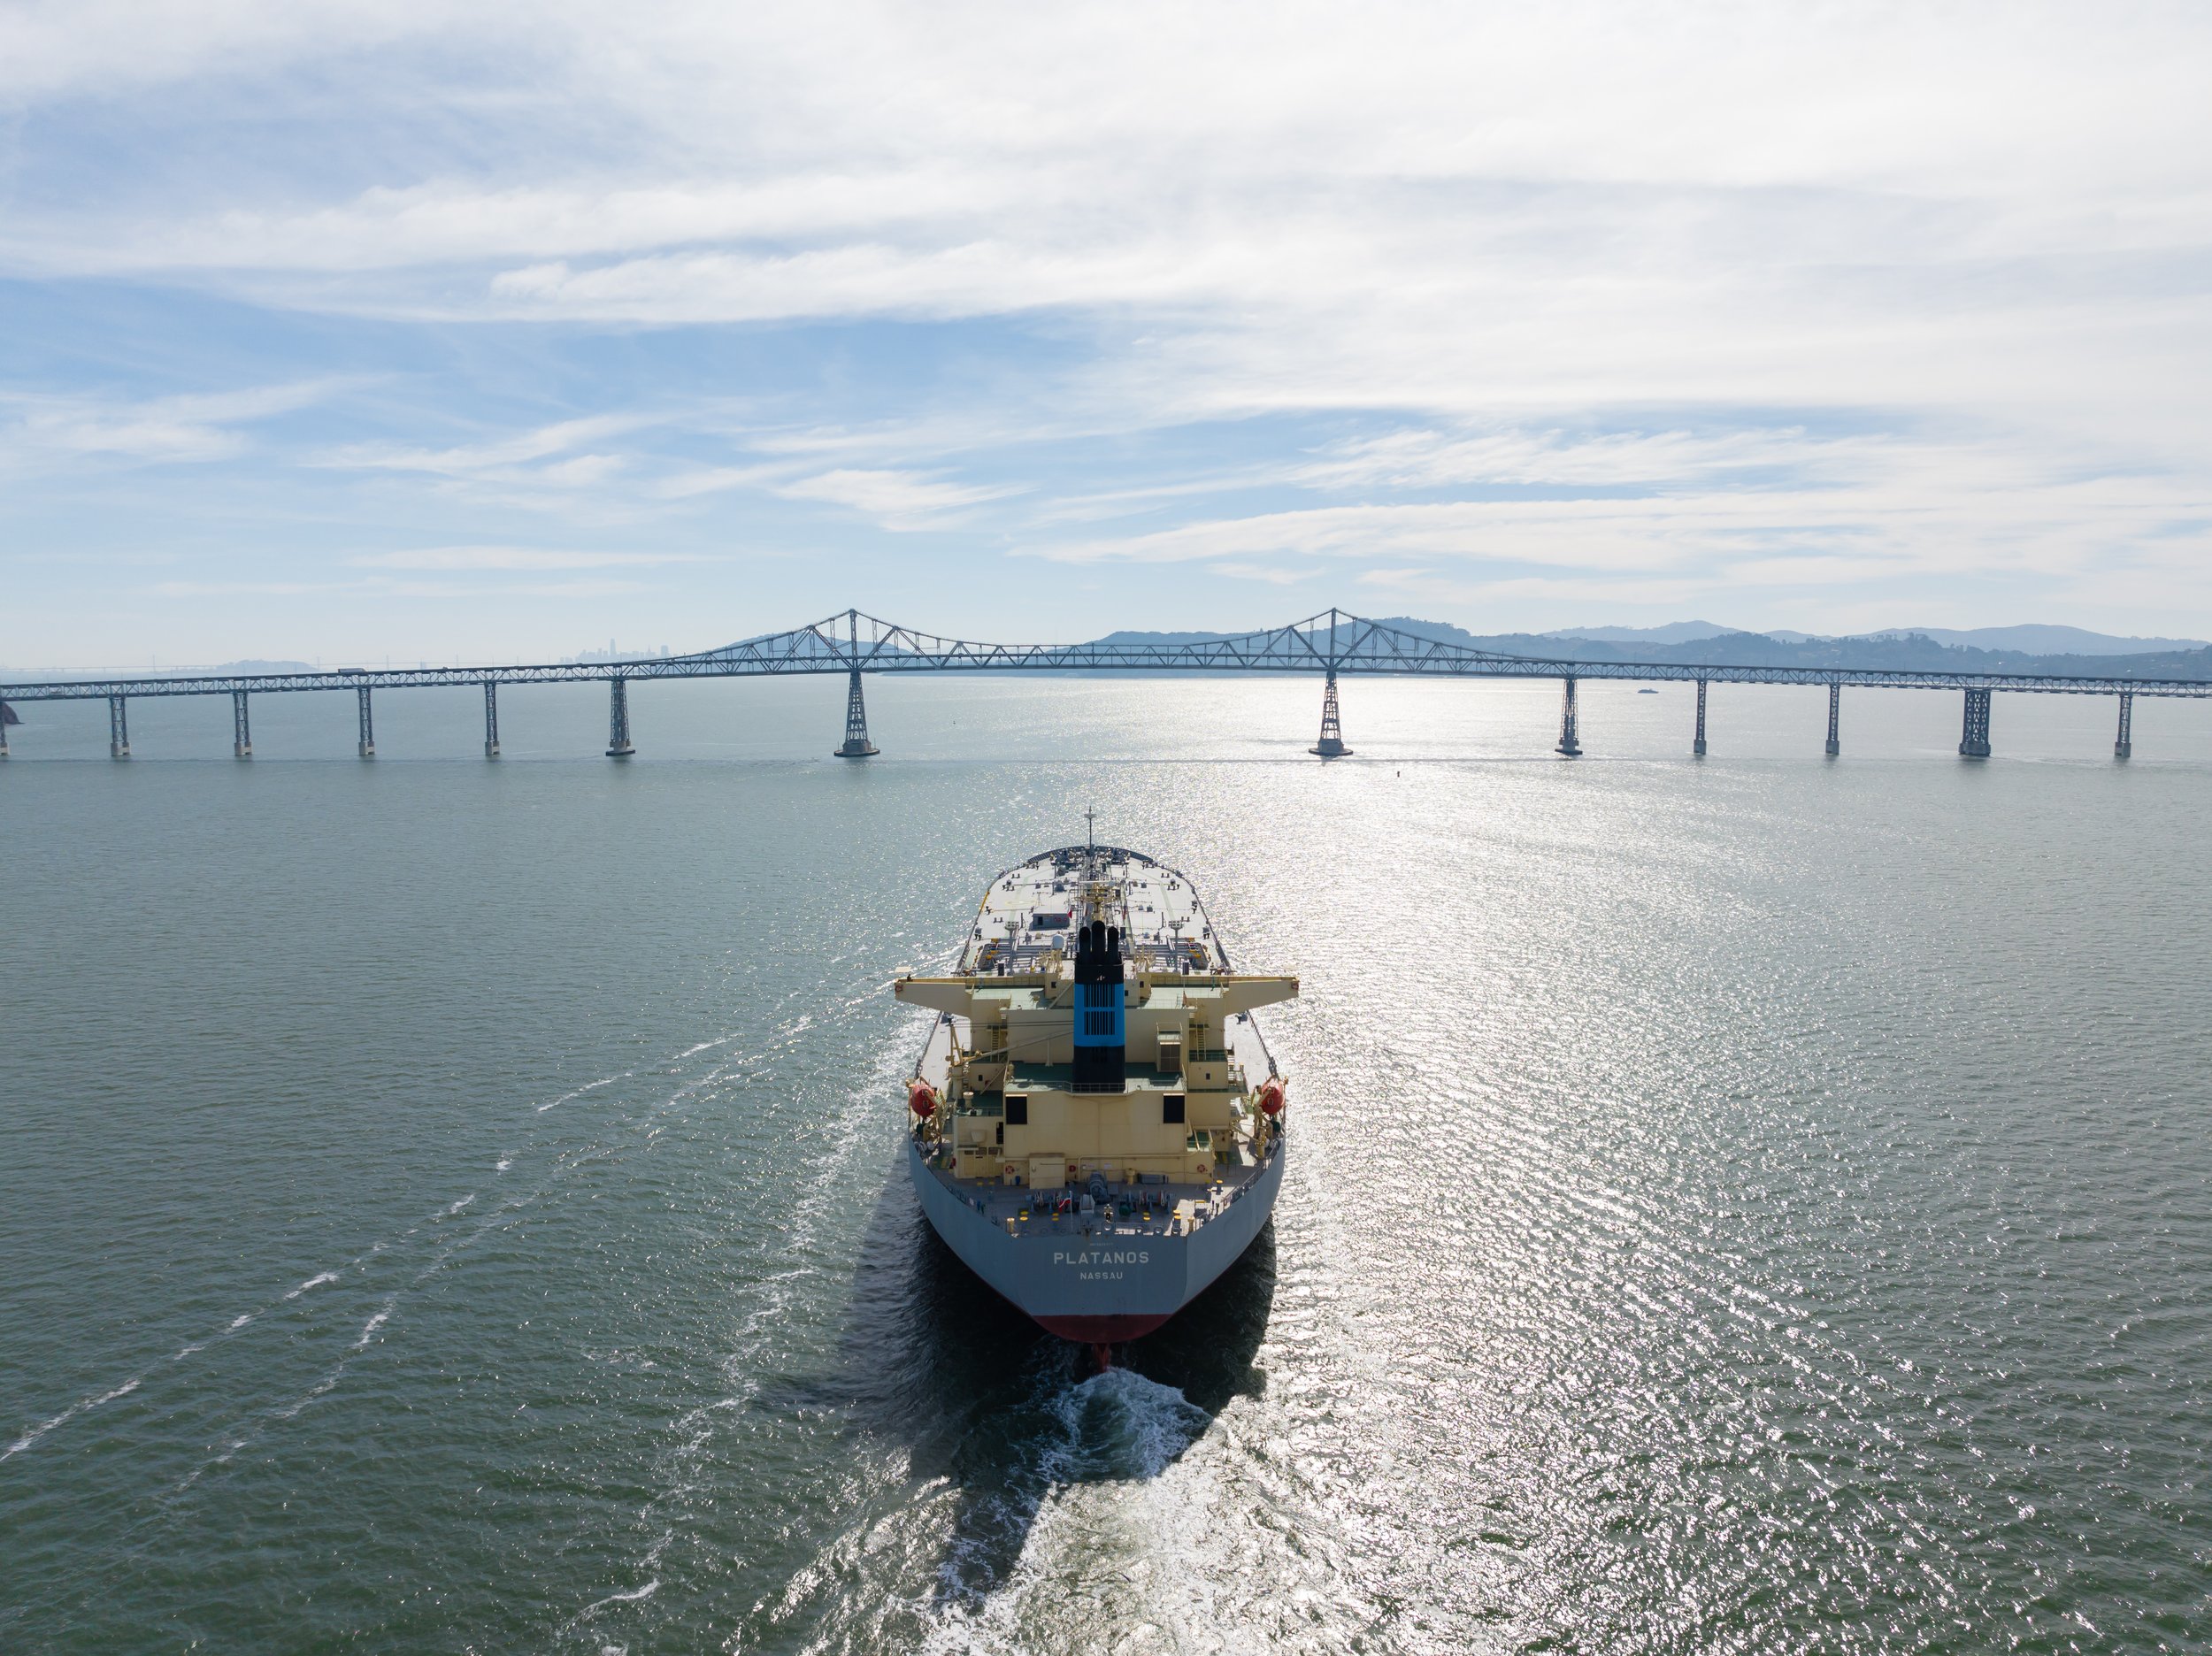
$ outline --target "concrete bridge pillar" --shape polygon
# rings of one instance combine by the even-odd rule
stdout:
[[[833,755],[849,759],[860,759],[878,754],[879,750],[869,739],[860,670],[856,666],[849,673],[848,704],[844,741]]]
[[[1310,752],[1325,759],[1348,755],[1351,752],[1342,740],[1336,675],[1332,666],[1326,675],[1321,725],[1318,740]]]
[[[1839,755],[1839,704],[1840,681],[1832,680],[1829,688],[1828,718],[1825,753],[1827,756],[1833,757]]]
[[[1578,742],[1577,709],[1577,680],[1571,675],[1563,680],[1563,686],[1561,734],[1555,751],[1563,756],[1579,757],[1582,752]]]
[[[1973,758],[1986,758],[1991,753],[1989,733],[1992,691],[1986,688],[1969,688],[1964,691],[1962,736],[1958,750],[1960,755]]]
[[[611,686],[610,744],[606,755],[612,758],[625,758],[634,755],[634,749],[631,740],[626,697],[626,679],[618,676],[612,678]]]
[[[496,682],[488,678],[483,685],[485,702],[485,756],[488,759],[498,758],[501,752],[497,717]]]
[[[235,758],[242,760],[250,759],[253,755],[248,707],[248,693],[242,690],[233,691],[234,707],[234,753]]]
[[[108,699],[111,721],[111,757],[117,760],[127,759],[132,755],[128,734],[125,696],[112,694]]]
[[[1695,684],[1695,727],[1693,749],[1694,756],[1705,756],[1708,751],[1706,725],[1707,713],[1708,681],[1700,678]]]
[[[2126,759],[2131,757],[2131,707],[2133,692],[2123,691],[2118,696],[2119,705],[2117,731],[2114,751],[2116,759]],[[4,734],[0,734],[0,742],[4,742]]]
[[[365,760],[375,758],[375,748],[370,686],[365,685],[357,687],[358,709],[358,756]]]
[[[0,701],[0,762],[9,759],[7,732],[8,725],[13,716],[4,701]]]

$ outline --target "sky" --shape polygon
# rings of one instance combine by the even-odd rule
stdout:
[[[13,668],[226,662],[543,659],[603,648],[694,650],[857,608],[949,636],[1081,640],[1117,627],[1240,630],[1340,608],[1498,632],[1689,619],[1814,632],[2061,622],[2118,632],[2212,637],[2212,9],[2198,5],[1476,4],[789,5],[14,1],[0,8],[0,661]]]

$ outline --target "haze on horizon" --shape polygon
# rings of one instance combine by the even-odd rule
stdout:
[[[695,649],[859,605],[931,630],[1014,640],[1274,625],[1333,604],[1498,632],[1680,621],[1821,633],[2057,622],[2119,634],[2212,635],[2212,408],[2206,370],[2212,268],[2212,13],[2180,5],[1353,7],[806,7],[221,4],[167,9],[81,0],[0,12],[7,188],[0,223],[0,663],[549,656],[621,642]]]

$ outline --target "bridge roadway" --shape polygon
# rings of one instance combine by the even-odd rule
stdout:
[[[862,758],[877,751],[868,740],[861,679],[865,673],[941,671],[1304,672],[1325,677],[1323,726],[1312,752],[1326,759],[1349,754],[1340,732],[1336,681],[1340,673],[1559,679],[1562,684],[1561,755],[1579,756],[1576,686],[1583,678],[1694,683],[1697,687],[1694,754],[1706,753],[1706,691],[1709,684],[1824,685],[1830,692],[1827,753],[1838,755],[1840,691],[1845,687],[1961,690],[1964,702],[1961,755],[1987,757],[1993,692],[2116,695],[2119,710],[2115,756],[2130,757],[2131,704],[2134,696],[2212,697],[2212,680],[2024,673],[1643,663],[1504,655],[1440,641],[1334,610],[1276,629],[1187,644],[999,645],[930,635],[851,610],[809,625],[681,656],[602,662],[79,679],[0,685],[0,709],[9,702],[107,699],[111,709],[111,755],[129,757],[126,703],[134,697],[229,694],[234,699],[234,754],[250,758],[250,694],[353,690],[358,698],[360,756],[374,756],[372,694],[378,689],[480,686],[486,698],[486,756],[498,756],[496,689],[503,685],[604,680],[611,685],[609,757],[632,755],[626,695],[630,683],[652,679],[841,673],[849,675],[847,734],[837,756]],[[0,714],[0,759],[7,755],[5,716]]]

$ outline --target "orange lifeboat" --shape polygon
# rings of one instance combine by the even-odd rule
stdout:
[[[1280,1077],[1270,1077],[1258,1089],[1256,1101],[1261,1111],[1271,1119],[1282,1113],[1286,1100],[1286,1085]]]
[[[936,1089],[925,1080],[918,1077],[910,1081],[908,1098],[909,1110],[916,1116],[926,1119],[933,1116],[938,1105],[939,1098]]]

